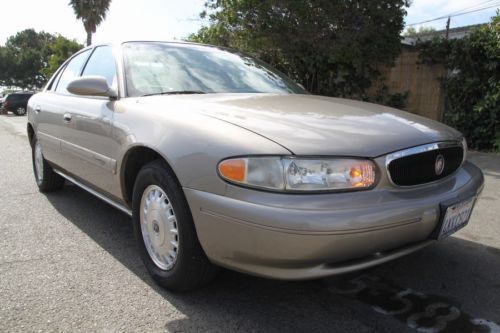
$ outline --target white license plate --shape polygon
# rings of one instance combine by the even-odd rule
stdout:
[[[439,233],[438,239],[442,239],[447,237],[454,233],[460,229],[467,225],[475,202],[476,196],[473,197],[453,205],[449,206],[446,210],[446,212],[441,225],[441,229]]]

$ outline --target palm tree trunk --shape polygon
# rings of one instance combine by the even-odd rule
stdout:
[[[92,33],[91,31],[87,31],[87,46],[90,46],[92,43]]]

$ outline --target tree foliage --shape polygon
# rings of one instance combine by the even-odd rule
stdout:
[[[418,36],[434,32],[437,30],[433,27],[431,27],[421,26],[418,30],[414,27],[410,27],[404,32],[404,36],[409,37],[418,37]]]
[[[97,27],[105,18],[111,2],[111,0],[70,0],[69,5],[72,7],[77,18],[82,20],[85,30],[87,34],[87,46],[90,46],[92,43],[92,34],[96,32]]]
[[[500,150],[500,15],[498,11],[489,24],[477,28],[468,36],[459,40],[436,39],[428,42],[423,42],[418,45],[421,50],[421,58],[424,63],[434,64],[439,63],[444,65],[449,71],[449,75],[442,80],[447,99],[447,109],[443,117],[446,122],[462,131],[468,139],[470,146],[477,149],[495,149]]]
[[[48,45],[52,42],[54,37],[48,33],[42,32],[38,33],[32,29],[27,29],[16,34],[16,35],[9,37],[4,47],[0,47],[0,81],[3,86],[15,86],[29,89],[39,87],[45,82],[46,78],[40,73],[40,69],[46,66],[48,57],[50,53]]]
[[[355,1],[343,0],[306,0],[302,1],[288,0],[208,0],[205,5],[206,10],[201,17],[208,17],[210,24],[188,38],[193,41],[229,47],[250,53],[270,63],[303,85],[309,92],[325,95],[367,99],[367,93],[372,81],[378,75],[377,66],[384,64],[391,65],[400,51],[401,33],[404,26],[403,21],[409,1],[403,0],[382,0],[378,1],[362,0]]]
[[[64,55],[70,56],[74,52],[82,47],[77,43],[60,36],[53,35],[45,32],[37,32],[32,29],[28,29],[8,38],[6,45],[0,48],[0,85],[4,86],[17,87],[25,89],[33,89],[42,87],[55,69],[60,66],[65,59]]]
[[[48,59],[47,66],[41,69],[40,71],[45,78],[50,78],[54,73],[62,64],[66,60],[72,55],[84,47],[74,40],[70,40],[62,36],[57,36],[54,40],[49,46],[50,51],[51,53]]]

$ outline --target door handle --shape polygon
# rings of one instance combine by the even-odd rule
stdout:
[[[69,123],[72,119],[72,118],[71,114],[67,113],[66,112],[63,116],[63,120],[67,123]]]
[[[41,112],[41,107],[39,106],[35,106],[34,111],[34,112],[38,114],[39,113]]]

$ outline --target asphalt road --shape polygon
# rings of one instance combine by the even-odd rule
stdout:
[[[26,117],[0,116],[0,332],[73,331],[120,332],[124,331],[163,332],[411,332],[417,330],[429,332],[500,332],[500,295],[500,155],[472,153],[469,158],[478,164],[485,173],[486,185],[481,199],[476,206],[469,225],[454,236],[419,252],[379,267],[351,275],[310,282],[284,282],[256,278],[224,270],[215,281],[204,289],[185,294],[174,294],[158,288],[149,277],[136,251],[129,217],[73,185],[67,185],[62,191],[47,195],[38,192],[32,172],[30,151],[25,133]]]

